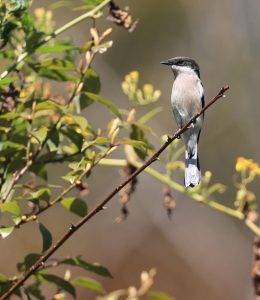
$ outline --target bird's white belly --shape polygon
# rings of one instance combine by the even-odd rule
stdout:
[[[181,127],[184,125],[194,116],[201,110],[202,106],[201,100],[203,93],[203,89],[199,80],[194,79],[186,76],[186,78],[177,78],[174,82],[172,90],[171,101],[173,112],[177,122],[178,126]],[[201,127],[202,118],[198,118],[197,122],[197,126]]]

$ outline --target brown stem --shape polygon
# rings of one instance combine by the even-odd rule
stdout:
[[[59,249],[71,236],[87,222],[99,212],[103,209],[106,204],[125,186],[141,173],[141,172],[155,161],[156,161],[159,155],[176,139],[180,137],[183,132],[187,130],[190,125],[195,122],[197,118],[201,115],[213,104],[219,99],[223,97],[225,92],[229,89],[229,86],[224,86],[226,87],[221,88],[217,95],[197,114],[184,126],[178,130],[176,132],[172,137],[169,136],[167,141],[160,147],[158,151],[139,168],[122,183],[118,186],[106,197],[88,214],[84,217],[76,224],[72,224],[68,230],[39,260],[33,265],[29,269],[23,276],[20,280],[15,283],[8,291],[1,296],[0,300],[5,300],[31,276],[35,272],[41,267],[42,267],[49,257]]]

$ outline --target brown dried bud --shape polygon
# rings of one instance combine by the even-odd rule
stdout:
[[[2,109],[9,112],[13,110],[15,106],[17,97],[19,97],[20,93],[14,86],[12,83],[9,85],[9,89],[5,92],[1,92],[0,95],[2,97],[5,99],[3,103],[2,104],[1,109]]]
[[[166,208],[168,217],[171,218],[172,214],[172,212],[176,207],[176,203],[173,198],[172,196],[170,187],[167,185],[166,184],[163,188],[164,202],[164,207]]]
[[[109,16],[106,18],[111,21],[112,21],[118,25],[121,26],[130,32],[131,32],[136,28],[138,21],[138,20],[133,21],[133,19],[131,15],[129,13],[129,9],[130,8],[126,7],[122,9],[117,5],[116,5],[114,1],[111,1],[110,4]]]
[[[83,183],[82,181],[78,180],[77,180],[75,184],[76,184],[76,188],[80,191],[79,192],[80,197],[84,197],[85,196],[89,193],[89,188],[87,183]]]
[[[137,183],[137,178],[135,178],[125,186],[119,193],[119,199],[122,206],[121,209],[121,216],[119,216],[116,220],[117,223],[119,223],[125,220],[127,217],[129,213],[128,209],[127,208],[127,204],[129,203],[131,195],[135,190]],[[120,170],[120,175],[125,178],[127,178],[133,174],[135,172],[136,168],[137,167],[135,167],[129,163],[124,167],[124,168]]]
[[[30,114],[26,116],[26,120],[30,123],[32,122],[32,114],[31,116]]]

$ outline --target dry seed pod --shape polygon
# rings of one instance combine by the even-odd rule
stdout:
[[[114,1],[111,1],[110,4],[109,16],[106,18],[111,21],[112,21],[118,25],[121,26],[130,32],[131,32],[136,28],[138,21],[138,20],[133,21],[133,19],[131,15],[129,13],[129,9],[130,8],[126,7],[122,9],[117,5],[116,5]]]
[[[172,214],[172,212],[175,208],[176,207],[176,203],[173,198],[172,196],[170,187],[167,185],[166,184],[163,188],[164,202],[163,201],[165,209],[166,207],[168,217],[171,218]]]
[[[135,178],[125,186],[119,193],[119,199],[122,206],[121,207],[121,216],[119,216],[116,220],[117,223],[119,223],[125,220],[127,217],[129,213],[127,206],[130,200],[130,198],[132,194],[135,190],[137,182],[137,178]],[[136,168],[137,167],[135,167],[129,163],[124,167],[124,168],[120,170],[120,175],[125,178],[129,178],[128,177],[135,172]]]

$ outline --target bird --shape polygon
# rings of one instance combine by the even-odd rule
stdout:
[[[200,70],[199,66],[195,60],[187,57],[180,56],[165,60],[160,63],[171,67],[175,77],[173,83],[171,97],[171,104],[174,116],[178,127],[181,128],[195,116],[205,106],[204,95],[204,88],[200,76]],[[198,152],[198,144],[203,123],[204,116],[202,113],[188,128],[183,134],[185,149],[185,168],[184,183],[185,187],[195,187],[201,183],[201,173]]]

